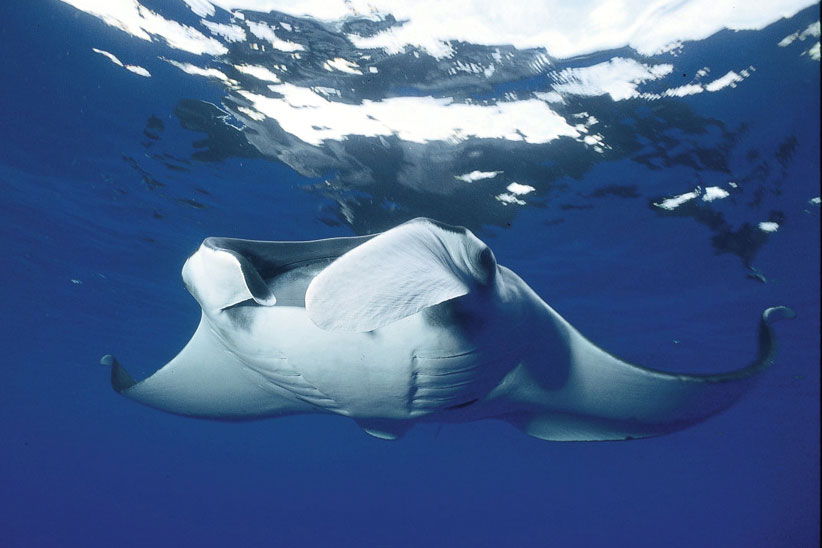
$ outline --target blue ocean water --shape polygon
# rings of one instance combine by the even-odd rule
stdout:
[[[344,26],[279,12],[245,12],[242,24],[218,7],[211,20],[250,29],[263,22],[302,48],[297,52],[224,39],[214,55],[184,51],[155,32],[146,40],[64,2],[3,4],[0,176],[0,229],[4,243],[2,302],[5,357],[0,379],[0,546],[817,546],[819,542],[820,211],[818,5],[752,30],[725,30],[651,55],[626,46],[561,59],[542,49],[454,41],[450,58],[409,46],[398,53],[356,46],[345,32],[373,36],[391,18],[349,19]],[[419,215],[468,226],[562,315],[598,345],[630,361],[668,371],[707,373],[735,370],[755,358],[757,317],[767,306],[790,305],[798,318],[775,325],[781,346],[776,363],[741,402],[708,422],[668,436],[628,442],[556,443],[531,438],[501,422],[417,426],[396,443],[370,438],[347,418],[300,416],[245,423],[222,423],[183,418],[136,405],[113,392],[99,356],[115,352],[139,379],[167,363],[191,336],[201,312],[180,281],[180,267],[206,236],[299,241],[380,231]],[[145,8],[206,33],[205,23],[187,6],[144,1]],[[459,127],[442,128],[457,105],[473,106]],[[251,76],[250,65],[277,71],[278,81]],[[95,48],[150,73],[148,78],[113,62]],[[549,109],[562,118],[535,122],[529,115]],[[201,76],[191,66],[222,73]],[[374,118],[391,131],[371,129]]]

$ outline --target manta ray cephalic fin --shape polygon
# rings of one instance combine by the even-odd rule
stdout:
[[[206,312],[218,311],[247,300],[254,300],[258,305],[269,306],[276,304],[276,297],[268,288],[258,272],[244,256],[232,250],[214,244],[220,240],[215,238],[207,238],[200,247],[184,264],[182,274],[185,285]]]

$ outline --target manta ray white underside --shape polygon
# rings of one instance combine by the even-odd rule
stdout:
[[[114,357],[106,355],[101,363],[111,366],[111,381],[115,391],[146,405],[177,414],[215,419],[244,420],[303,413],[329,413],[351,417],[373,436],[394,440],[419,421],[461,422],[492,418],[506,420],[529,435],[548,440],[621,440],[660,435],[695,424],[731,406],[774,359],[775,341],[769,322],[776,317],[793,316],[789,308],[767,308],[760,323],[758,356],[751,365],[730,373],[711,375],[670,374],[626,363],[589,342],[513,272],[497,264],[492,251],[468,230],[425,219],[415,219],[378,235],[299,242],[270,242],[208,237],[182,268],[185,285],[203,308],[200,324],[190,341],[174,359],[145,380],[136,383]]]

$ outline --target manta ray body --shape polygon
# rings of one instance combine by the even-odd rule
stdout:
[[[377,235],[298,242],[270,242],[208,237],[182,267],[185,285],[202,307],[201,321],[191,340],[175,358],[148,378],[136,383],[115,358],[107,354],[101,362],[111,367],[112,387],[119,393],[151,407],[182,415],[227,420],[255,419],[302,413],[338,414],[352,418],[369,434],[386,439],[396,439],[419,421],[462,422],[493,418],[505,420],[532,436],[547,440],[623,440],[664,434],[695,424],[731,406],[750,386],[757,374],[771,364],[776,349],[770,322],[775,317],[793,315],[785,306],[766,309],[760,323],[758,356],[751,365],[733,372],[714,375],[672,374],[633,365],[615,357],[590,342],[539,297],[518,275],[497,263],[491,250],[468,230],[420,218]]]

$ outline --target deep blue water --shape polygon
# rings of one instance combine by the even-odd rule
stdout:
[[[724,32],[686,45],[678,56],[642,57],[628,49],[554,63],[575,69],[618,56],[675,65],[668,81],[647,83],[642,91],[661,94],[680,72],[689,76],[709,64],[712,78],[753,65],[756,69],[734,88],[674,98],[613,100],[609,95],[568,95],[556,110],[568,119],[582,110],[598,118],[608,151],[597,153],[568,138],[530,146],[498,138],[416,144],[361,135],[314,148],[236,114],[237,98],[219,82],[187,74],[163,60],[172,48],[132,37],[62,2],[2,6],[0,194],[0,233],[3,244],[2,319],[5,354],[0,379],[0,546],[817,546],[819,542],[820,262],[819,61],[802,54],[818,37],[783,48],[775,44],[819,19],[816,6],[757,31]],[[777,362],[741,402],[708,422],[668,436],[628,442],[556,443],[530,438],[501,422],[417,426],[396,443],[372,439],[346,418],[301,416],[246,423],[223,423],[181,418],[136,405],[113,392],[99,356],[115,352],[140,379],[166,363],[191,336],[201,311],[180,281],[180,266],[207,235],[298,241],[380,231],[420,214],[468,226],[493,249],[498,261],[520,274],[547,302],[598,345],[631,361],[664,370],[707,373],[733,370],[754,359],[758,316],[768,305],[790,305],[798,318],[775,325],[781,343]],[[512,90],[522,96],[549,89],[553,72],[512,72],[498,82],[452,81],[410,59],[384,59],[383,80],[350,81],[348,103],[402,96],[497,98]],[[446,191],[458,173],[495,170],[536,188],[524,205],[503,203],[482,181]],[[699,187],[721,186],[729,197],[708,202],[699,197],[669,212],[653,204]],[[109,51],[152,72],[147,79],[115,65],[91,48]],[[328,86],[336,81],[303,66],[293,84]],[[190,11],[168,7],[166,15],[190,22]],[[208,102],[235,116],[210,118]],[[758,229],[758,222],[777,222],[775,233]],[[226,58],[246,59],[237,45]]]

